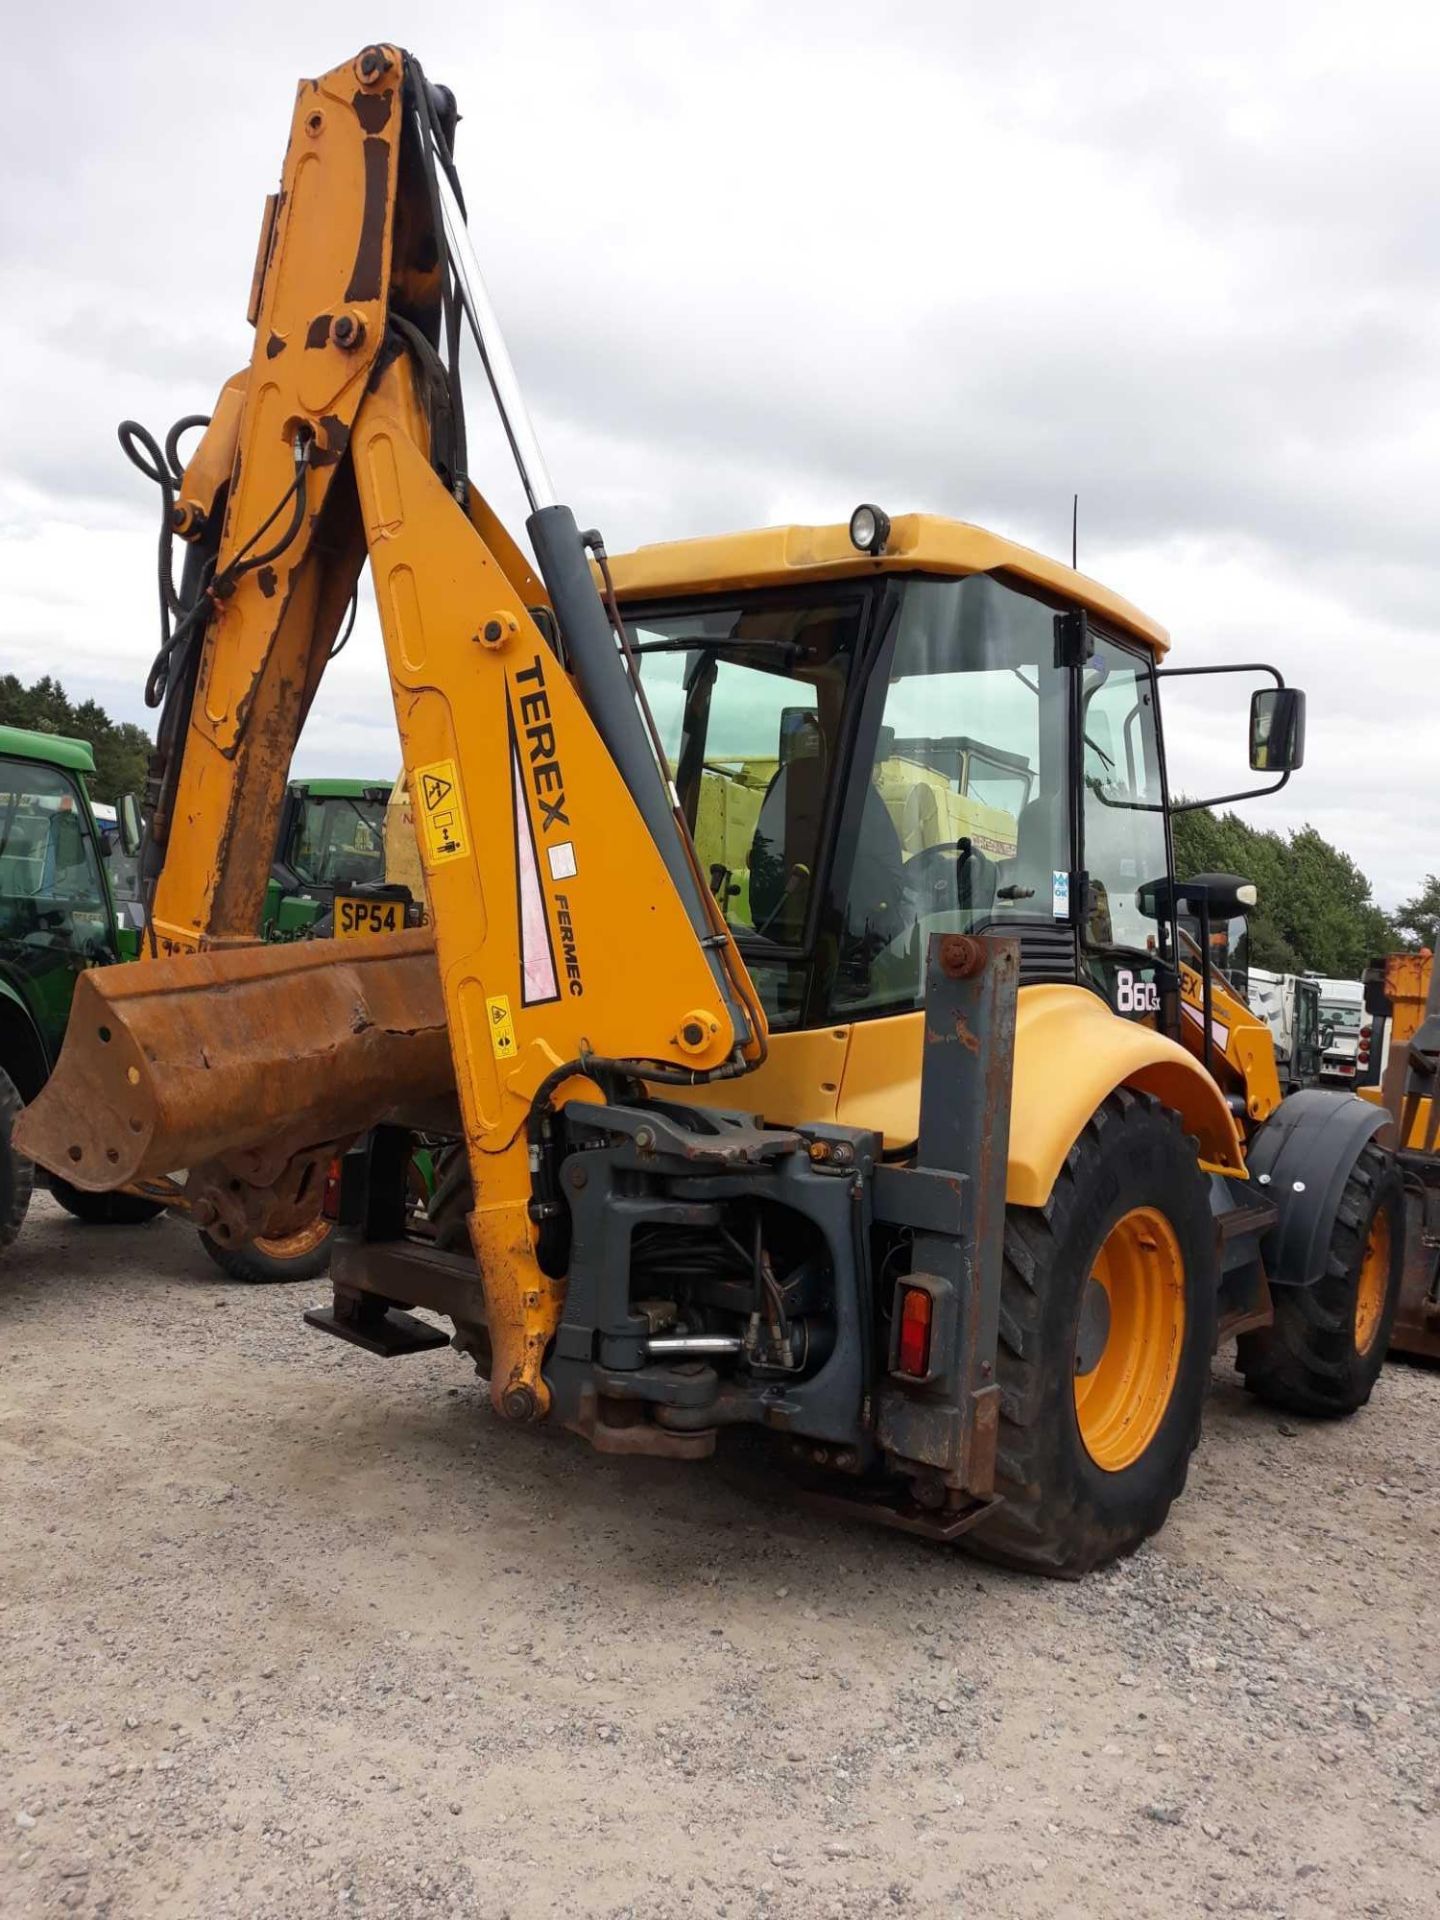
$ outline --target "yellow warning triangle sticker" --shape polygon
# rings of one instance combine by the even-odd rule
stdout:
[[[432,812],[436,809],[452,790],[452,782],[428,773],[423,776],[423,797],[426,808]]]

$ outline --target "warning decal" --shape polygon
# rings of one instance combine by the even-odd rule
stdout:
[[[416,770],[416,785],[420,799],[418,814],[426,853],[431,865],[466,854],[468,847],[454,760],[444,760]]]
[[[486,1003],[489,1019],[489,1029],[492,1049],[497,1059],[504,1060],[514,1057],[517,1051],[515,1034],[509,999],[503,995],[487,997]]]

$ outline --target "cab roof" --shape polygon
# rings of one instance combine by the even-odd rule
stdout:
[[[978,573],[1005,574],[1079,604],[1163,654],[1169,647],[1169,632],[1120,596],[1072,568],[979,527],[933,514],[908,514],[893,520],[885,552],[877,557],[857,551],[850,539],[848,523],[819,526],[786,525],[739,533],[649,545],[610,559],[617,594],[630,602],[904,572],[962,576]]]
[[[92,776],[95,772],[93,749],[89,742],[49,733],[0,725],[0,754],[45,763]]]
[[[291,780],[289,784],[292,792],[319,799],[328,798],[361,799],[372,793],[383,792],[387,797],[394,784],[393,779],[366,780],[340,777]]]

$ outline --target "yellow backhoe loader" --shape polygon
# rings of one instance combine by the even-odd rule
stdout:
[[[968,524],[862,505],[845,525],[779,528],[646,548],[614,561],[555,496],[484,287],[451,154],[456,102],[396,46],[376,46],[299,89],[280,189],[268,204],[251,295],[252,359],[225,387],[191,457],[147,441],[184,572],[166,598],[150,696],[162,706],[145,861],[154,947],[143,964],[85,976],[58,1071],[20,1124],[26,1153],[99,1192],[181,1167],[193,1211],[222,1242],[287,1231],[326,1185],[338,1215],[332,1302],[311,1323],[387,1358],[446,1342],[415,1306],[449,1317],[506,1422],[556,1421],[607,1453],[703,1458],[727,1426],[765,1429],[822,1494],[888,1523],[1043,1571],[1075,1575],[1151,1534],[1184,1484],[1218,1335],[1233,1330],[1248,1385],[1279,1406],[1339,1415],[1366,1400],[1385,1349],[1401,1265],[1401,1191],[1375,1109],[1348,1096],[1280,1095],[1269,1034],[1209,966],[1208,931],[1254,896],[1235,876],[1173,876],[1159,690],[1168,639],[1127,601],[1068,568]],[[261,947],[253,940],[292,749],[367,559],[379,612],[431,920],[399,934]],[[463,328],[473,333],[528,496],[533,570],[469,474],[457,364]],[[1283,784],[1303,756],[1303,698],[1272,668],[1242,668],[1270,681],[1251,698],[1251,765]],[[453,1142],[420,1231],[406,1185],[414,1131]]]
[[[1391,955],[1374,962],[1365,972],[1366,1008],[1376,1020],[1387,1020],[1389,1050],[1381,1085],[1362,1096],[1378,1099],[1394,1127],[1393,1142],[1405,1187],[1407,1224],[1404,1271],[1390,1338],[1391,1350],[1440,1361],[1440,974],[1428,949]]]

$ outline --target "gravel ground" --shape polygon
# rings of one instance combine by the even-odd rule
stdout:
[[[1434,1916],[1440,1884],[1440,1373],[1390,1366],[1367,1412],[1334,1427],[1285,1422],[1249,1402],[1222,1361],[1189,1490],[1160,1539],[1126,1563],[1074,1586],[1008,1576],[920,1543],[800,1511],[773,1490],[749,1449],[702,1467],[604,1461],[564,1434],[503,1432],[453,1352],[383,1363],[301,1327],[317,1288],[244,1289],[222,1280],[178,1221],[122,1232],[80,1228],[43,1198],[0,1276],[3,1614],[0,1618],[0,1914],[550,1916],[1199,1914]]]

